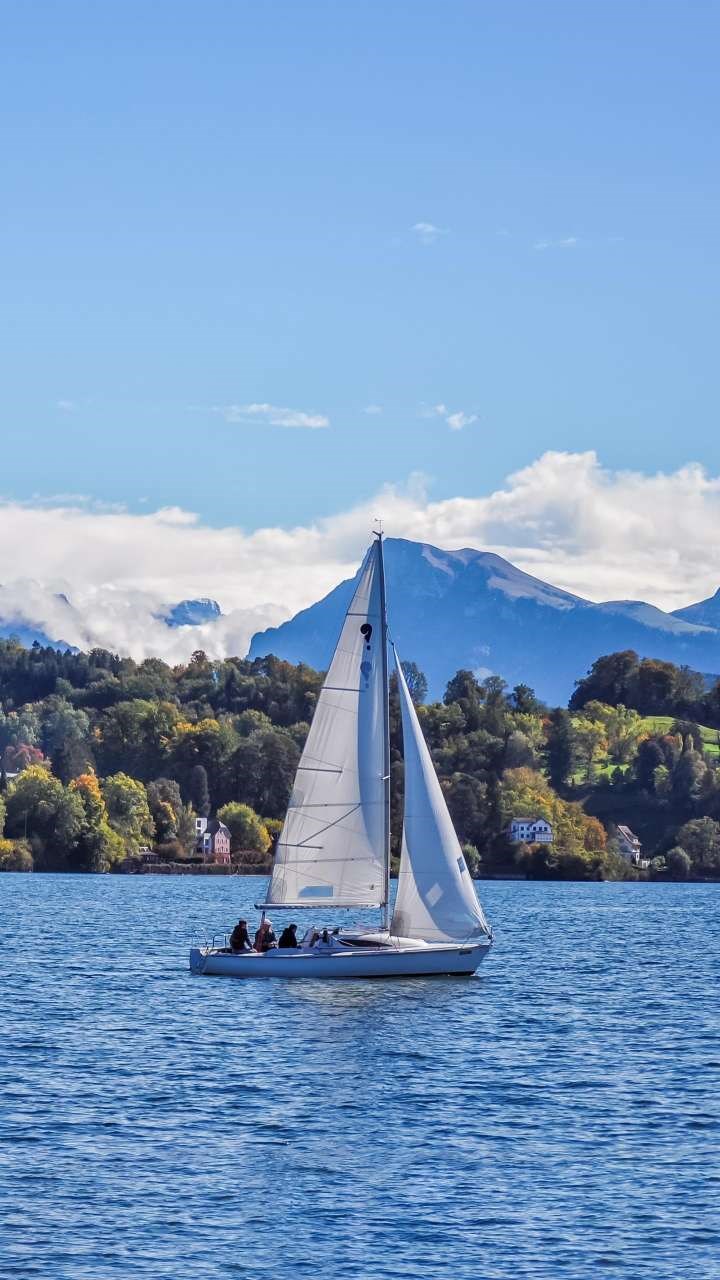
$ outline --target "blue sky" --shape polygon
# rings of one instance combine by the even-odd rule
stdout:
[[[2,340],[0,492],[7,500],[80,493],[139,512],[173,504],[195,512],[209,525],[288,526],[343,511],[418,470],[428,476],[433,500],[486,494],[546,451],[595,451],[610,469],[673,470],[692,459],[718,470],[718,79],[720,8],[708,3],[413,0],[118,2],[5,2],[0,70],[4,106],[0,317]],[[283,416],[262,405],[329,420],[326,427],[272,425]]]

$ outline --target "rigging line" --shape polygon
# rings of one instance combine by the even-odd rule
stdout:
[[[327,831],[332,829],[361,808],[359,803],[353,805],[347,812],[341,815],[335,820],[322,827],[312,834],[314,838]],[[303,847],[304,842],[301,842],[297,847]]]
[[[348,803],[357,807],[364,802],[361,800],[353,801],[347,799],[342,802],[322,802],[306,804],[304,801],[297,804],[288,804],[287,811],[291,810],[298,811],[307,809],[337,807],[345,807]],[[376,806],[382,804],[382,801],[364,801],[366,807]]]
[[[320,766],[303,765],[301,764],[297,766],[297,771],[301,770],[306,771],[321,772],[335,774],[343,774],[343,768],[335,768]]]
[[[308,814],[307,821],[316,821],[321,824],[313,833],[309,833],[307,837],[302,841],[296,843],[290,842],[291,847],[323,848],[323,846],[312,845],[306,842],[340,824],[358,811],[361,807],[361,803],[354,803],[351,807],[339,815],[336,819],[331,822],[324,822],[322,817],[318,815]],[[347,833],[355,837],[362,834],[352,829]]]
[[[367,862],[367,858],[355,857],[345,858],[337,857],[335,858],[324,858],[322,861],[322,866],[339,863],[343,864],[353,862]],[[280,866],[294,868],[307,865],[314,866],[318,865],[317,860],[313,859],[301,860],[303,859],[295,859],[291,862],[284,862],[279,864]],[[316,848],[320,849],[324,846],[305,846],[305,848]],[[287,846],[283,845],[277,847],[301,847],[292,845]]]

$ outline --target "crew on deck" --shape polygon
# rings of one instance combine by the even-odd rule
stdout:
[[[255,951],[263,953],[273,948],[277,947],[277,939],[272,927],[272,922],[265,917],[262,921],[255,935],[254,944]]]
[[[301,946],[297,938],[297,923],[291,923],[282,931],[278,944],[279,948],[288,948],[297,949]]]
[[[231,950],[235,953],[249,951],[253,949],[249,935],[246,920],[240,919],[231,933],[230,942]]]

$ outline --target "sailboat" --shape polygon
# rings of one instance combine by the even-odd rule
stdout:
[[[255,905],[264,912],[309,909],[324,923],[332,910],[377,908],[382,915],[377,929],[360,926],[308,930],[300,947],[238,952],[208,944],[190,949],[190,968],[196,974],[242,977],[356,978],[474,973],[490,949],[493,938],[454,829],[397,653],[392,645],[402,716],[405,770],[403,831],[397,893],[392,914],[390,888],[390,778],[388,636],[382,533],[378,533],[367,552],[318,701],[295,778],[265,900]]]

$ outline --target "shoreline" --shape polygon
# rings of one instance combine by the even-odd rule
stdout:
[[[76,870],[6,870],[5,875],[49,875],[133,878],[151,876],[168,877],[187,876],[215,878],[267,878],[272,870],[229,867],[222,865],[211,866],[187,865],[173,863],[159,866],[148,866],[132,870],[114,870],[106,872],[99,872]],[[661,875],[651,878],[635,878],[623,879],[615,878],[599,879],[572,877],[531,876],[508,873],[473,877],[473,883],[494,883],[583,884],[665,885],[705,885],[720,884],[720,875],[715,877],[699,877],[689,876],[681,880]],[[397,875],[392,875],[391,880],[397,880]]]

